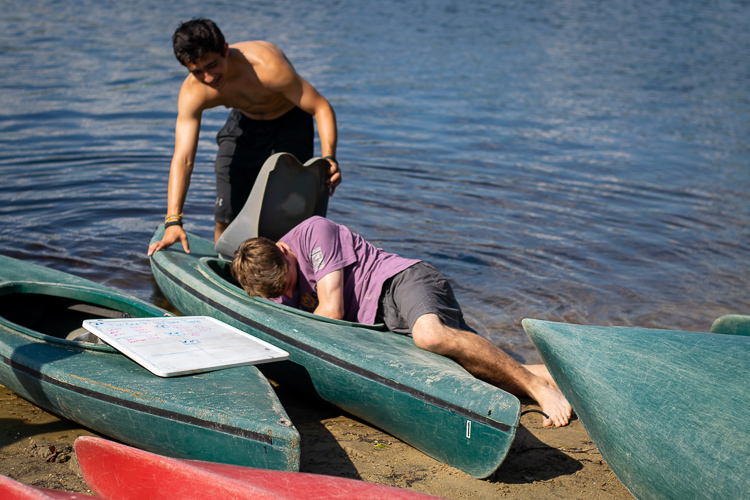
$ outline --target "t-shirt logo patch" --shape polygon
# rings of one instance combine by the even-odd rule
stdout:
[[[320,247],[316,247],[311,253],[311,259],[314,272],[320,271],[325,265],[325,263],[322,251]]]

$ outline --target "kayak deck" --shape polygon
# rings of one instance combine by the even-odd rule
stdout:
[[[318,500],[383,500],[430,500],[438,497],[360,480],[308,473],[275,471],[192,460],[183,460],[166,457],[136,449],[97,437],[82,436],[75,441],[75,449],[84,479],[91,489],[101,497],[121,500],[162,499],[189,498],[193,500],[212,500],[220,498],[230,498],[234,500]]]
[[[750,487],[745,477],[750,467],[750,441],[740,419],[750,402],[746,387],[750,374],[750,337],[733,335],[623,327],[596,327],[525,319],[523,325],[558,385],[611,469],[636,498],[749,498]]]

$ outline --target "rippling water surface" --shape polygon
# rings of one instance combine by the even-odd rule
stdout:
[[[345,180],[330,204],[329,216],[389,250],[427,259],[451,278],[470,322],[495,342],[528,361],[539,360],[519,324],[526,317],[594,324],[612,324],[706,331],[716,315],[750,312],[750,12],[748,2],[666,2],[529,1],[385,0],[215,2],[135,0],[129,2],[32,0],[19,4],[5,2],[0,31],[0,253],[77,274],[163,305],[164,300],[153,281],[145,252],[154,229],[164,215],[178,89],[186,73],[171,54],[171,33],[180,22],[199,15],[215,19],[230,42],[262,38],[278,44],[306,78],[333,103],[339,118],[339,155]],[[214,136],[226,117],[226,108],[205,113],[197,163],[185,210],[189,231],[212,238]]]

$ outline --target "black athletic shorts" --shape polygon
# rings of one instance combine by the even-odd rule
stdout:
[[[405,334],[411,334],[414,325],[420,316],[431,313],[437,315],[448,327],[476,332],[465,323],[462,312],[449,283],[445,277],[431,265],[425,262],[419,262],[390,278],[384,283],[380,298],[376,322],[384,322],[390,331]]]
[[[237,215],[244,205],[261,168],[265,161],[273,154],[283,152],[293,154],[302,164],[313,157],[314,129],[312,115],[296,107],[275,120],[253,120],[236,109],[232,109],[225,125],[219,132],[216,139],[219,146],[215,162],[216,182],[215,221],[222,223],[230,223]]]

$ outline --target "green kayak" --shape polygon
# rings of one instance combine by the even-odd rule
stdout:
[[[191,254],[185,253],[179,245],[155,253],[150,260],[156,281],[169,301],[183,314],[212,316],[289,352],[289,361],[259,366],[272,379],[289,386],[313,392],[325,400],[373,424],[434,458],[480,478],[487,477],[497,469],[507,455],[519,421],[520,404],[517,398],[493,386],[478,380],[452,360],[417,348],[409,337],[388,332],[384,328],[327,319],[258,298],[250,298],[231,278],[228,261],[217,258],[213,243],[190,234]],[[152,241],[160,241],[164,226],[158,228]]]
[[[164,378],[156,376],[107,345],[72,339],[96,340],[81,327],[83,320],[97,318],[171,316],[167,312],[150,304],[79,277],[6,257],[0,255],[0,383],[42,408],[110,437],[143,449],[170,456],[282,470],[299,470],[299,436],[267,380],[254,365],[180,377]]]
[[[744,315],[726,315],[720,317],[714,321],[710,329],[711,333],[728,334],[735,335],[750,336],[750,316]]]
[[[746,389],[750,378],[750,337],[745,336],[638,328],[582,326],[525,319],[523,325],[560,388],[612,470],[637,499],[684,499],[688,498],[729,499],[750,498],[750,441],[743,413],[750,405],[750,392]]]

